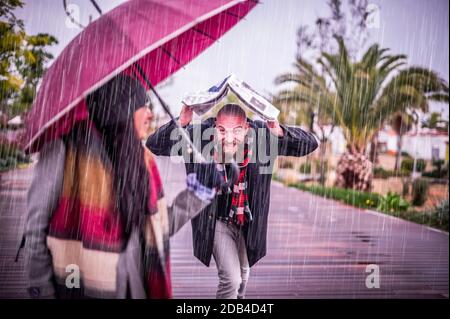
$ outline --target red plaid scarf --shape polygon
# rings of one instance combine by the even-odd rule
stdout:
[[[249,206],[248,195],[248,184],[246,178],[248,164],[252,156],[252,150],[249,148],[247,142],[244,146],[243,162],[239,163],[238,162],[239,174],[237,181],[234,183],[233,188],[228,190],[229,193],[232,193],[231,198],[231,206],[230,210],[229,215],[230,220],[237,225],[241,226],[248,222],[252,221],[252,216],[251,211]],[[227,180],[227,175],[224,165],[222,172],[223,172],[225,181]]]

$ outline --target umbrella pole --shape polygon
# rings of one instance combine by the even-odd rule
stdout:
[[[191,140],[187,133],[185,129],[181,127],[178,121],[176,120],[169,107],[156,90],[138,63],[135,63],[134,66],[138,71],[141,76],[145,81],[147,85],[156,97],[158,101],[164,110],[169,116],[170,118],[176,125],[179,130],[182,137],[188,144],[188,152],[194,154],[195,160],[201,163],[205,163],[207,161],[204,157],[197,149]]]

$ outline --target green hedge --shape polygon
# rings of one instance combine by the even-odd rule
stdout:
[[[401,171],[411,172],[413,171],[414,163],[414,159],[410,158],[406,158],[402,160],[401,165],[400,167]],[[416,162],[416,171],[418,172],[422,172],[424,171],[426,167],[426,163],[424,159],[417,159]]]
[[[412,186],[412,201],[413,205],[418,206],[422,206],[426,201],[428,193],[429,185],[428,181],[425,179],[421,178],[413,181]]]
[[[347,204],[361,208],[373,208],[378,207],[382,198],[381,194],[364,192],[354,190],[335,187],[325,187],[318,185],[313,185],[309,186],[301,183],[295,183],[287,185],[296,188],[327,198],[338,200]]]
[[[320,160],[316,160],[315,163],[315,169],[316,173],[320,173],[321,160],[320,162]],[[328,171],[328,162],[325,160],[323,164],[324,165],[323,167],[324,173],[325,175]]]
[[[327,198],[337,200],[359,208],[374,209],[386,214],[428,226],[441,229],[448,232],[449,228],[449,211],[448,200],[443,202],[432,211],[424,212],[420,212],[413,210],[407,210],[410,205],[397,194],[388,194],[385,196],[375,193],[362,192],[350,189],[346,189],[334,187],[325,187],[318,185],[307,185],[300,183],[288,184],[289,186]]]
[[[431,171],[426,172],[422,173],[422,177],[426,177],[438,179],[447,179],[448,177],[448,170],[449,164],[448,162],[445,164],[444,160],[436,160],[438,161],[433,161],[433,165],[434,169]]]
[[[311,174],[311,163],[309,162],[305,162],[300,165],[299,172],[303,174]]]
[[[433,209],[429,211],[423,212],[418,212],[413,210],[406,212],[399,212],[394,215],[400,218],[421,224],[440,229],[449,232],[449,204],[448,199],[442,202]]]
[[[411,171],[402,170],[398,171],[392,170],[385,170],[384,168],[380,167],[375,167],[373,170],[373,177],[376,178],[386,179],[390,177],[396,177],[409,176],[411,173]]]
[[[425,177],[437,179],[444,179],[448,178],[448,175],[446,170],[440,170],[442,171],[434,170],[433,171],[427,172],[422,173],[422,176]]]
[[[279,168],[282,169],[292,169],[294,167],[293,163],[287,160],[279,160],[278,165]]]

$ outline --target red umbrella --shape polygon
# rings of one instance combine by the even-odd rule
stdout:
[[[62,52],[45,74],[32,108],[27,117],[27,130],[25,136],[25,150],[29,152],[38,151],[44,142],[67,133],[76,122],[87,118],[85,97],[115,76],[121,73],[130,74],[143,74],[144,78],[138,76],[143,83],[156,85],[185,65],[206,49],[244,17],[257,4],[257,0],[133,0],[120,5],[87,26]]]

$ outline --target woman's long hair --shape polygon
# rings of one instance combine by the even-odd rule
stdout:
[[[112,165],[116,202],[116,206],[120,212],[125,234],[128,238],[133,226],[138,225],[143,221],[143,217],[148,211],[148,201],[150,189],[149,176],[144,159],[144,149],[135,131],[134,122],[134,112],[139,108],[145,105],[146,97],[145,88],[136,80],[130,77],[121,75],[112,79],[87,97],[89,116],[102,136],[102,141]]]

